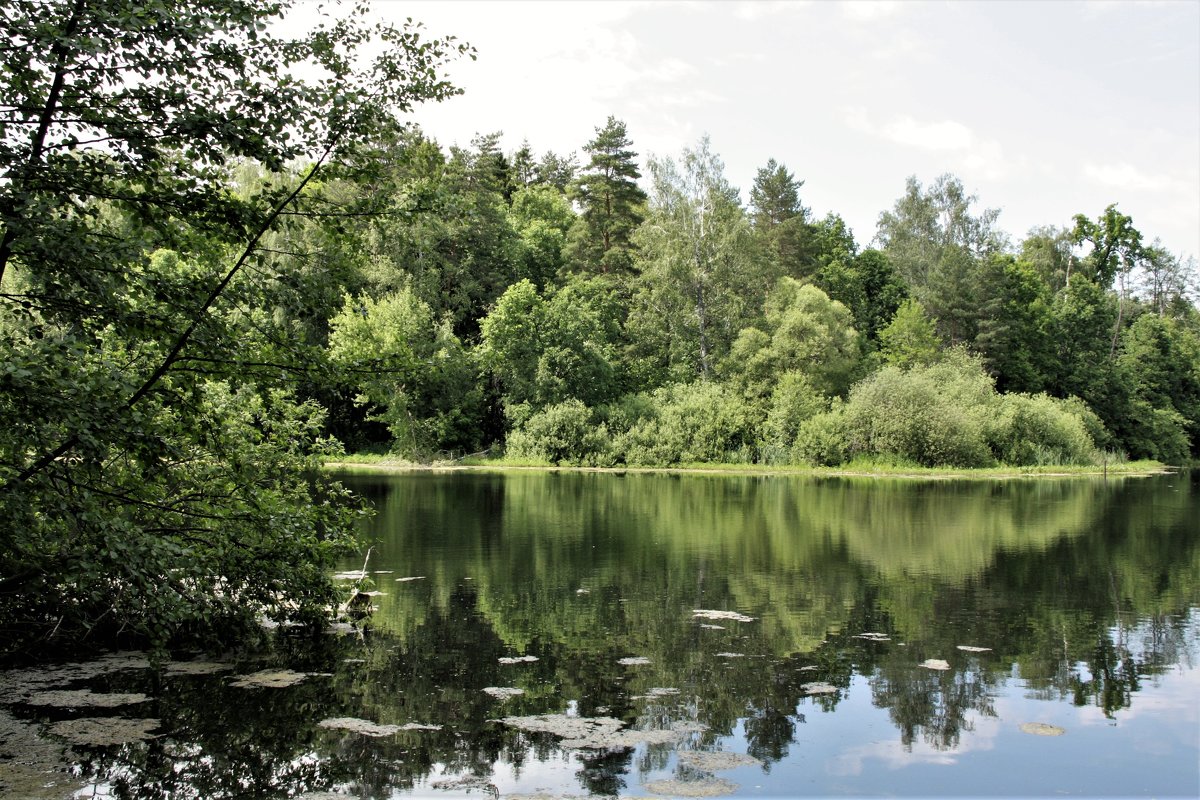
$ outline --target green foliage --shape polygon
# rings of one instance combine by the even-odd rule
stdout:
[[[1074,405],[1043,395],[1008,394],[1000,396],[992,406],[992,415],[987,425],[989,444],[996,457],[1001,463],[1012,465],[1094,464],[1100,460],[1088,424]]]
[[[163,645],[183,635],[212,636],[244,629],[259,615],[313,621],[327,615],[334,597],[326,574],[335,553],[347,546],[355,507],[338,487],[310,480],[321,458],[337,448],[320,436],[324,414],[314,403],[301,401],[294,387],[322,373],[309,359],[326,298],[341,292],[319,284],[320,270],[292,270],[281,252],[266,254],[277,233],[335,200],[341,185],[318,178],[370,174],[357,157],[367,142],[396,133],[396,112],[456,92],[439,74],[448,57],[471,52],[449,40],[425,40],[414,26],[364,25],[363,15],[322,25],[294,41],[273,33],[289,4],[218,0],[81,2],[16,0],[0,16],[8,45],[0,54],[4,125],[0,131],[0,339],[0,414],[0,616],[5,648],[49,637],[102,636],[117,632]],[[247,160],[266,167],[272,179],[233,189],[232,172]],[[370,61],[357,57],[373,41],[382,45]]]
[[[940,352],[941,344],[934,325],[919,302],[910,298],[901,303],[892,320],[879,334],[880,350],[884,362],[904,369],[932,364]]]
[[[690,384],[673,384],[662,387],[622,409],[609,420],[610,430],[617,434],[613,446],[618,459],[630,465],[660,466],[673,464],[710,462],[725,463],[752,461],[755,436],[748,410],[737,393],[718,383],[701,381]]]
[[[646,195],[637,183],[640,174],[624,122],[610,116],[604,126],[596,128],[596,137],[583,148],[591,156],[588,165],[571,185],[571,196],[582,206],[582,213],[571,232],[570,257],[576,269],[589,272],[626,273],[632,269],[633,249],[632,234],[644,217]]]
[[[858,458],[889,458],[924,466],[984,467],[999,462],[1015,466],[1054,463],[1095,463],[1098,458],[1090,430],[1095,424],[1073,404],[1044,396],[999,395],[979,359],[954,349],[933,364],[913,366],[906,370],[889,365],[855,386],[844,405],[837,405],[828,413],[811,418],[800,427],[796,443],[796,456],[812,464],[831,465]]]
[[[766,273],[757,254],[748,219],[740,204],[737,189],[726,181],[723,162],[711,150],[706,136],[695,150],[685,149],[681,166],[669,158],[651,160],[653,186],[650,215],[634,237],[640,249],[639,276],[627,323],[639,357],[651,362],[660,370],[660,381],[688,382],[696,377],[708,377],[728,351],[736,334],[758,313],[752,300],[766,293]]]
[[[415,455],[438,449],[474,447],[482,394],[475,381],[476,369],[470,354],[453,334],[448,320],[435,322],[432,310],[408,288],[379,299],[345,297],[342,311],[330,321],[329,359],[360,394],[359,402],[378,408],[377,420],[387,424],[399,453]]]
[[[754,328],[741,330],[726,362],[726,370],[744,387],[749,397],[762,397],[769,393],[769,388],[784,372],[799,372],[806,376],[817,391],[827,396],[841,395],[847,388],[860,356],[859,343],[850,313],[841,303],[832,300],[817,287],[784,277],[767,297],[764,313],[769,334]]]
[[[511,421],[520,422],[524,414],[517,409],[535,410],[573,398],[592,406],[617,396],[620,384],[617,342],[620,336],[619,311],[612,284],[603,278],[575,278],[562,288],[548,290],[546,296],[539,294],[533,284],[526,279],[511,285],[481,324],[482,338],[479,353],[482,365],[497,379]]]
[[[559,274],[566,264],[565,251],[568,231],[576,217],[564,195],[554,187],[539,184],[517,190],[513,195],[509,218],[520,237],[522,248],[520,277],[529,279],[541,290]]]
[[[609,463],[607,427],[595,424],[595,414],[580,401],[572,398],[560,403],[548,406],[532,414],[511,432],[506,443],[506,455],[516,458],[560,464],[601,466]]]
[[[827,400],[812,384],[808,377],[803,372],[789,371],[781,375],[771,395],[769,410],[762,428],[761,460],[766,463],[786,463],[792,459],[792,449],[803,423],[827,410]]]

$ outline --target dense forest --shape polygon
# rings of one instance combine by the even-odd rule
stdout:
[[[296,40],[272,32],[289,4],[245,0],[111,1],[13,0],[0,11],[0,76],[0,614],[5,641],[113,629],[164,640],[183,631],[212,632],[232,620],[321,618],[335,599],[325,575],[362,510],[336,485],[310,479],[322,460],[345,449],[385,451],[417,459],[503,452],[510,459],[593,465],[747,462],[830,465],[862,460],[933,465],[1092,463],[1123,457],[1186,462],[1200,447],[1200,317],[1194,304],[1195,268],[1143,234],[1116,204],[1011,240],[955,176],[909,181],[868,242],[859,242],[836,213],[817,219],[803,203],[803,182],[788,166],[768,159],[743,200],[706,138],[676,157],[650,157],[643,176],[633,136],[618,118],[604,120],[578,154],[503,152],[498,132],[446,149],[402,119],[416,104],[457,93],[441,74],[449,59],[475,56],[469,45],[424,36],[419,25],[369,25],[362,13],[327,19]]]

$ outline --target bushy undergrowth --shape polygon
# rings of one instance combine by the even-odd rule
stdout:
[[[756,407],[731,385],[711,381],[669,385],[649,393],[630,395],[607,407],[592,409],[575,399],[552,405],[526,417],[509,437],[507,452],[511,458],[557,464],[663,466],[698,463],[757,463],[833,466],[864,462],[931,467],[979,468],[997,466],[1087,465],[1101,463],[1096,441],[1104,435],[1103,425],[1084,403],[1041,395],[1000,394],[978,359],[962,351],[951,351],[936,363],[906,369],[887,365],[856,385],[844,400],[828,401],[801,372],[784,373],[770,395]]]
[[[1094,415],[1080,403],[1054,399],[1045,395],[999,394],[977,359],[957,351],[936,364],[905,369],[887,366],[854,387],[846,401],[802,424],[793,453],[796,460],[829,467],[860,457],[894,458],[924,466],[982,467],[997,465],[1091,464],[1100,461],[1092,431],[1102,429]]]

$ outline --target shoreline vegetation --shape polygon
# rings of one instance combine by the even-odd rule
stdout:
[[[1002,466],[978,468],[932,467],[878,463],[854,463],[836,467],[789,465],[702,463],[665,466],[614,466],[602,467],[555,464],[514,459],[469,457],[461,459],[414,461],[395,456],[372,454],[349,454],[327,460],[322,464],[326,470],[367,473],[476,471],[481,472],[538,471],[622,474],[626,473],[657,474],[738,475],[756,477],[881,478],[919,480],[995,480],[1033,478],[1147,477],[1166,474],[1180,469],[1154,460],[1144,460],[1103,465],[1068,465]]]

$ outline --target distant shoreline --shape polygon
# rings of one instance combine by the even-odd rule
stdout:
[[[987,480],[1037,478],[1147,477],[1171,473],[1177,470],[1159,462],[1143,461],[1112,465],[1108,467],[1065,465],[1038,467],[1003,467],[968,469],[951,468],[891,467],[869,468],[843,467],[798,467],[730,464],[690,465],[663,467],[628,466],[608,467],[566,466],[507,463],[503,462],[471,463],[439,462],[421,463],[373,457],[327,460],[324,469],[372,473],[425,472],[548,472],[728,475],[737,475],[754,477],[887,478],[914,480]]]

